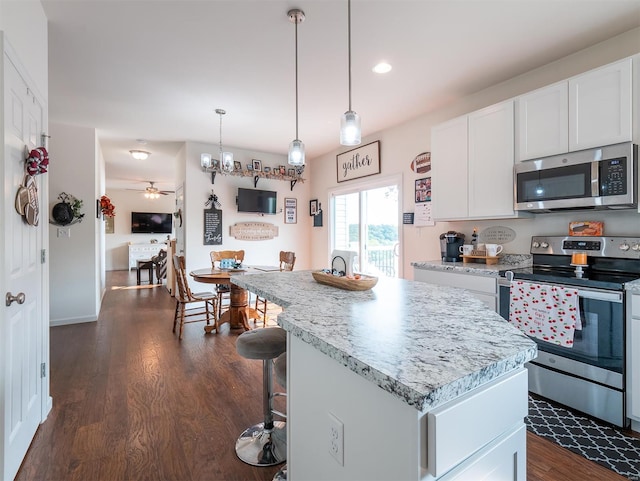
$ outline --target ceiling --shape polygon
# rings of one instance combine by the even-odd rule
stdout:
[[[308,159],[339,148],[339,118],[348,107],[347,0],[100,0],[72,1],[41,0],[49,22],[49,120],[54,122],[96,128],[106,160],[107,188],[144,188],[147,181],[154,181],[159,189],[174,190],[174,157],[185,140],[216,144],[219,140],[219,119],[214,109],[225,108],[222,139],[225,150],[236,148],[286,154],[289,142],[295,137],[295,75],[294,26],[286,14],[292,7],[304,10],[307,19],[298,26],[299,77],[299,137],[305,144]],[[362,118],[363,136],[397,125],[461,98],[624,32],[640,25],[640,0],[534,0],[470,1],[432,0],[352,0],[352,107]],[[372,67],[382,59],[392,64],[392,71],[383,75],[372,73]],[[138,148],[152,152],[147,161],[134,161],[127,151]]]

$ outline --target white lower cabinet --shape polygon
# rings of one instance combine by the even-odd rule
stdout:
[[[451,473],[442,477],[440,481],[526,481],[526,429],[524,425],[520,425],[494,442],[484,450],[471,458],[462,469],[456,469]]]
[[[627,358],[626,362],[627,376],[627,416],[636,422],[640,421],[640,295],[632,295],[630,304],[631,308],[630,315],[627,316]]]
[[[433,270],[414,267],[414,280],[439,285],[461,288],[469,290],[472,296],[482,301],[491,309],[498,312],[498,293],[497,278],[494,277],[438,270]]]
[[[428,472],[438,479],[447,480],[477,480],[488,479],[503,480],[524,479],[525,466],[526,440],[519,439],[524,435],[524,419],[528,413],[528,377],[527,370],[523,369],[514,374],[501,378],[431,411],[427,414],[428,454]],[[497,472],[512,474],[509,476],[491,476]],[[521,477],[514,477],[518,473]]]

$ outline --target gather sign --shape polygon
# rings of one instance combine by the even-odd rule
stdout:
[[[380,164],[380,142],[376,141],[371,143],[337,155],[337,182],[342,182],[381,173]]]

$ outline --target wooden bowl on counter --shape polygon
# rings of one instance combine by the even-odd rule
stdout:
[[[336,276],[319,271],[312,271],[312,275],[316,282],[346,290],[357,291],[362,291],[369,290],[377,284],[378,278],[373,276],[361,275],[359,279],[352,279],[342,276]]]

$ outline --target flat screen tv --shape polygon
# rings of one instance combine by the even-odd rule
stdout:
[[[267,214],[276,214],[277,204],[277,192],[254,189],[249,189],[239,188],[237,199],[238,212],[243,212]]]
[[[135,212],[131,212],[131,233],[158,234],[170,234],[172,231],[172,213]]]

